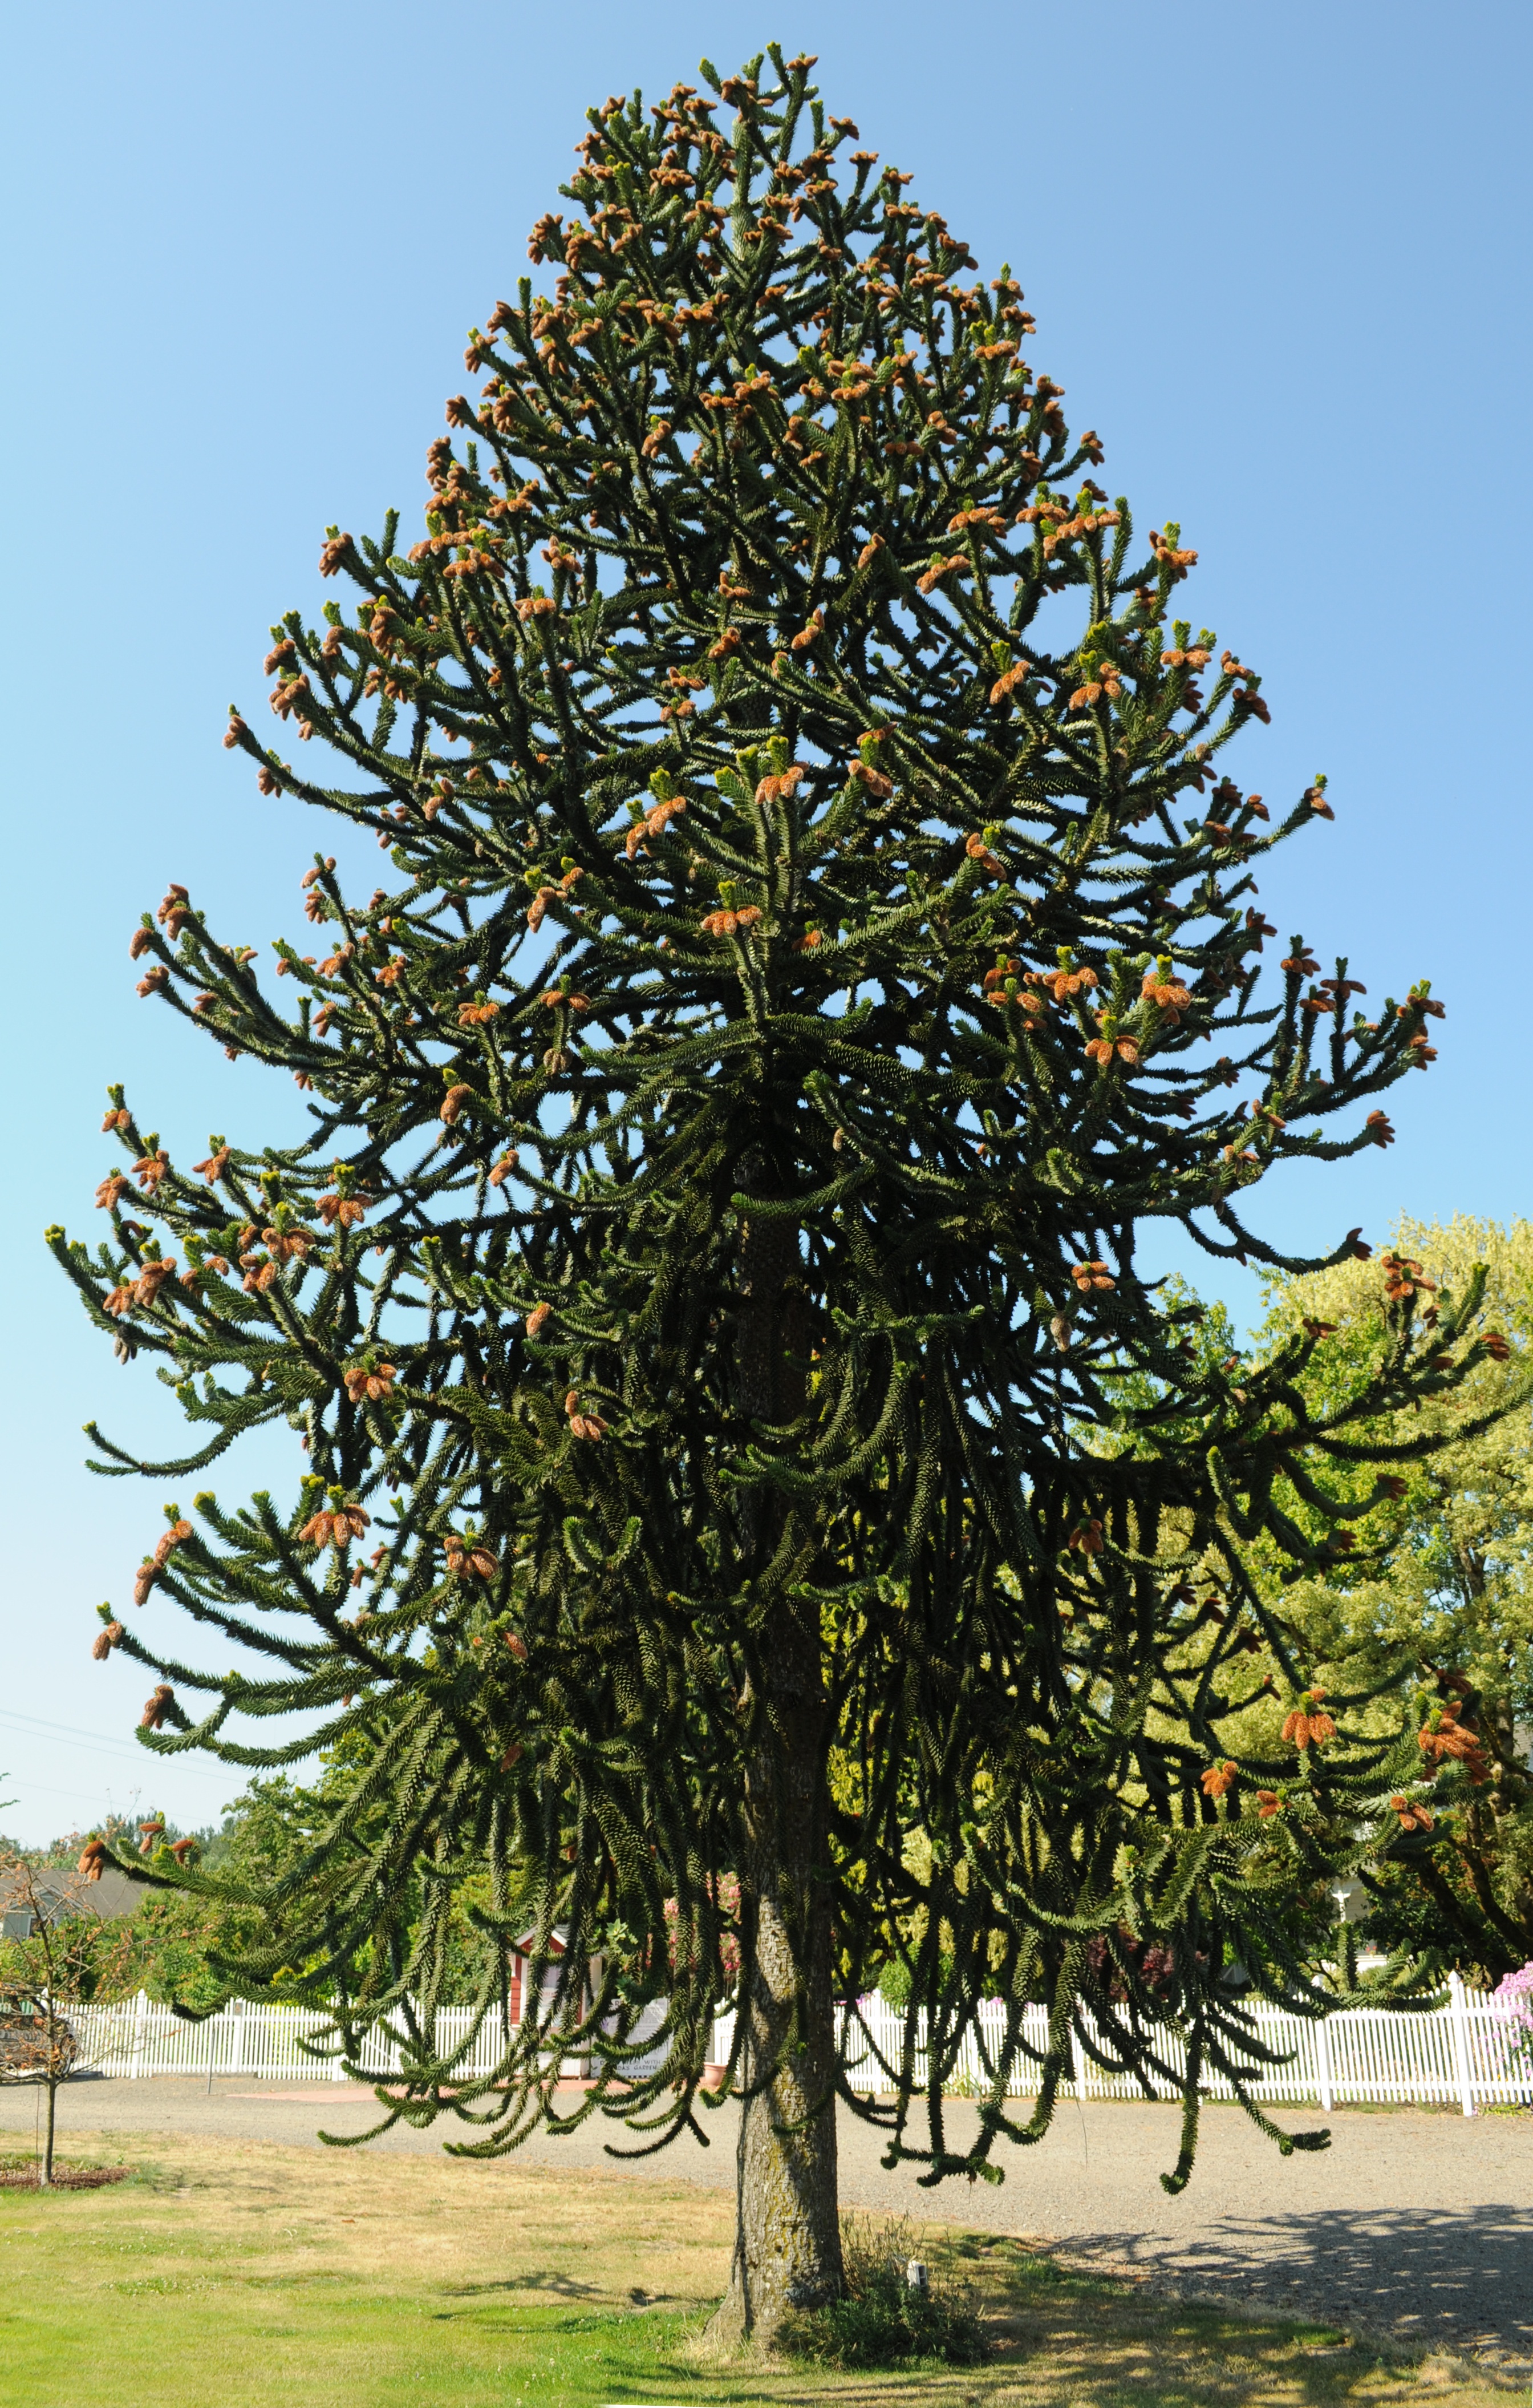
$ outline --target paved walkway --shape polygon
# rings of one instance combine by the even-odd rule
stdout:
[[[901,2212],[1057,2242],[1073,2257],[1136,2270],[1180,2288],[1362,2326],[1408,2342],[1533,2364],[1533,2116],[1338,2110],[1329,2151],[1283,2157],[1231,2106],[1206,2110],[1196,2169],[1185,2193],[1168,2199],[1157,2179],[1176,2159],[1179,2114],[1173,2106],[1068,2102],[1036,2148],[1004,2150],[1005,2183],[919,2189],[910,2170],[883,2171],[881,2135],[843,2113],[840,2136],[842,2204],[881,2214]],[[377,2114],[370,2094],[337,2085],[265,2087],[231,2076],[208,2098],[203,2080],[80,2081],[60,2099],[60,2139],[67,2150],[71,2132],[202,2134],[313,2145],[319,2127],[342,2134],[363,2131]],[[706,2152],[690,2139],[625,2167],[605,2155],[604,2141],[623,2139],[621,2125],[526,2143],[524,2157],[629,2176],[733,2185],[735,2111],[728,2105],[703,2119],[716,2139]],[[31,2130],[36,2107],[32,2092],[0,2087],[0,2130]],[[397,2128],[378,2146],[428,2152],[464,2129],[445,2123],[434,2133]],[[1293,2112],[1275,2118],[1288,2129],[1314,2128],[1320,2116]],[[954,2101],[951,2128],[957,2137],[974,2112]]]

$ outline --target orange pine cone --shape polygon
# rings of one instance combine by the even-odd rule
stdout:
[[[333,1192],[320,1196],[317,1199],[317,1207],[327,1228],[338,1225],[343,1229],[359,1224],[365,1216],[365,1204],[363,1199],[343,1197]]]
[[[966,857],[978,861],[982,867],[996,878],[1004,880],[1006,872],[1003,865],[985,842],[983,837],[977,833],[971,833],[966,840]]]
[[[393,1364],[383,1363],[371,1369],[365,1366],[353,1366],[344,1372],[343,1379],[348,1396],[352,1402],[375,1401],[391,1394],[396,1371]]]
[[[1456,1698],[1441,1709],[1436,1709],[1418,1735],[1418,1744],[1428,1762],[1438,1769],[1446,1761],[1461,1761],[1471,1783],[1479,1786],[1489,1779],[1490,1770],[1479,1735],[1460,1727],[1461,1704]]]
[[[487,1581],[494,1578],[498,1568],[497,1559],[489,1550],[470,1541],[466,1541],[452,1532],[445,1541],[446,1564],[449,1574],[454,1577],[477,1577]]]
[[[162,1568],[175,1548],[193,1536],[192,1525],[183,1519],[179,1519],[165,1531],[156,1544],[153,1555],[155,1568]]]
[[[1282,1726],[1282,1737],[1301,1751],[1312,1744],[1318,1746],[1336,1736],[1336,1727],[1330,1715],[1318,1710],[1325,1695],[1324,1688],[1314,1687],[1303,1693],[1300,1705],[1289,1713]]]

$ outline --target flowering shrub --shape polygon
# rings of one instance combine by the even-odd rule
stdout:
[[[714,1899],[721,1917],[729,1923],[737,1923],[739,1905],[739,1888],[738,1876],[726,1871],[718,1876]],[[673,1971],[677,1969],[681,1956],[681,1917],[678,1900],[673,1897],[664,1900],[663,1912],[665,1917],[668,1961]],[[719,1937],[719,1962],[724,1976],[732,1983],[738,1975],[740,1962],[738,1930],[724,1929]],[[689,1955],[688,1963],[695,1959]]]
[[[1518,2054],[1528,2054],[1533,2043],[1533,1959],[1518,1970],[1504,1975],[1492,1994],[1496,2001],[1511,2010],[1519,2034],[1513,2046]]]

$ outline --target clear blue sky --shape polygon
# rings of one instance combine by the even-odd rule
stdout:
[[[1520,974],[1528,899],[1527,637],[1504,595],[1527,556],[1528,7],[1290,0],[1282,7],[981,5],[524,7],[377,0],[292,11],[86,1],[10,20],[6,320],[7,943],[5,1469],[8,1489],[0,1615],[0,1827],[35,1841],[134,1799],[201,1822],[234,1787],[215,1767],[160,1772],[132,1742],[144,1674],[88,1658],[97,1598],[125,1602],[134,1566],[157,1531],[164,1484],[93,1480],[82,1469],[84,1420],[169,1451],[175,1418],[148,1369],[122,1370],[89,1331],[39,1242],[47,1222],[91,1229],[106,1081],[117,1077],[175,1152],[215,1129],[262,1143],[295,1123],[293,1087],[189,1041],[164,1007],[136,1001],[125,945],[137,912],[179,879],[226,935],[259,944],[299,928],[297,878],[322,833],[218,744],[228,702],[260,711],[265,628],[287,607],[318,608],[317,552],[324,523],[374,529],[386,505],[420,511],[423,453],[462,376],[464,331],[526,271],[525,233],[567,172],[586,106],[638,83],[655,97],[708,52],[726,71],[770,37],[819,53],[824,95],[969,240],[987,278],[1009,259],[1039,324],[1030,352],[1107,441],[1106,483],[1201,552],[1186,607],[1262,670],[1274,724],[1241,739],[1244,781],[1283,804],[1323,767],[1338,813],[1262,881],[1268,916],[1351,960],[1375,999],[1427,974],[1450,1004],[1435,1070],[1397,1092],[1396,1148],[1265,1194],[1267,1226],[1294,1247],[1326,1247],[1352,1223],[1378,1238],[1396,1212],[1516,1214],[1528,1209],[1525,1035],[1510,1004],[1491,1028],[1478,979]]]

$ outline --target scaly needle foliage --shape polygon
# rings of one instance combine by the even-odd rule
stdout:
[[[114,1088],[109,1121],[134,1167],[103,1182],[111,1241],[53,1247],[119,1352],[161,1357],[200,1443],[172,1467],[100,1439],[103,1467],[189,1477],[262,1422],[301,1432],[308,1466],[294,1494],[179,1510],[140,1573],[242,1658],[232,1673],[159,1656],[114,1616],[112,1639],[156,1672],[144,1742],[258,1767],[347,1749],[357,1772],[322,1837],[264,1899],[270,1937],[242,1982],[301,1963],[347,2039],[379,2011],[400,2016],[414,2055],[391,2113],[464,2117],[497,2150],[557,2113],[552,2028],[597,2072],[577,2113],[627,2119],[642,2147],[695,2122],[718,2000],[744,2000],[730,2085],[813,2111],[829,2083],[937,2179],[1047,2128],[1071,2040],[1166,2076],[1168,2026],[1186,2032],[1184,2181],[1202,2077],[1259,2055],[1226,1968],[1312,2010],[1287,1908],[1379,1845],[1414,1745],[1354,1728],[1354,1697],[1310,1698],[1300,1637],[1245,1571],[1254,1540],[1313,1571],[1361,1508],[1324,1485],[1379,1413],[1465,1377],[1475,1293],[1311,1406],[1302,1328],[1244,1385],[1206,1364],[1140,1265],[1141,1226],[1178,1223],[1211,1252],[1295,1268],[1250,1230],[1244,1197],[1278,1160],[1340,1160],[1392,1134],[1375,1099],[1430,1055],[1425,983],[1366,1023],[1296,939],[1268,989],[1253,867],[1332,815],[1320,778],[1278,816],[1220,771],[1224,748],[1268,711],[1257,673],[1171,611],[1196,554],[1092,481],[1103,450],[1021,356],[1033,326],[1011,276],[965,284],[967,251],[775,50],[735,79],[594,112],[566,199],[530,245],[557,281],[494,307],[429,459],[425,534],[402,556],[393,511],[376,543],[331,529],[320,565],[355,597],[273,631],[277,719],[343,766],[330,784],[230,717],[259,781],[378,833],[392,882],[360,905],[322,854],[304,879],[318,952],[277,945],[279,990],[175,887],[133,939],[148,992],[227,1047],[293,1073],[312,1100],[308,1140],[175,1165]],[[495,2079],[457,2084],[432,2040],[450,1899],[477,1880],[497,1967],[479,2003],[499,2015],[510,1942],[525,1934],[548,2013],[509,2034]],[[972,2149],[945,2132],[940,2081],[981,1995],[1053,2004],[1034,2114],[1005,2103],[1023,2044],[1010,2024]],[[831,2001],[869,1988],[893,1954],[910,1966],[910,2043],[873,2103],[827,2055]],[[1291,1725],[1279,1757],[1231,1763],[1219,1734],[1248,1704],[1252,1648],[1278,1662]],[[918,2010],[930,2015],[928,2133],[911,2133]],[[636,2079],[637,2018],[663,1997],[662,2070]],[[304,1736],[260,1746],[262,1718],[297,1714]]]

